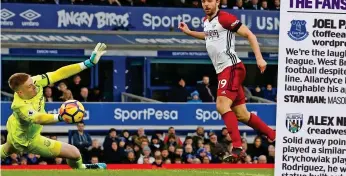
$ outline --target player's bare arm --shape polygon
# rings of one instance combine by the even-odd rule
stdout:
[[[260,48],[258,43],[257,38],[245,25],[241,25],[237,32],[240,36],[247,38],[254,53],[256,58],[257,64],[262,74],[265,71],[267,63],[266,62],[263,58],[261,53]]]
[[[188,35],[198,39],[204,40],[205,38],[205,33],[203,32],[193,31],[192,32],[189,28],[186,23],[182,22],[181,21],[178,28],[183,32]]]

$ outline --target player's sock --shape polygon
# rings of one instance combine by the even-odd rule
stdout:
[[[270,140],[274,141],[276,137],[275,131],[268,127],[268,125],[264,122],[256,115],[252,113],[250,113],[250,118],[247,124],[254,129],[266,135]]]
[[[0,145],[1,159],[5,158],[9,155],[4,151],[3,145]]]
[[[232,141],[233,147],[237,148],[241,148],[241,146],[242,146],[240,133],[238,127],[238,121],[236,116],[234,112],[232,111],[230,111],[222,115],[222,117],[227,128],[229,134],[230,134]]]
[[[82,157],[81,157],[77,160],[67,159],[67,161],[66,159],[67,163],[71,168],[76,169],[84,169],[87,167],[83,164]]]

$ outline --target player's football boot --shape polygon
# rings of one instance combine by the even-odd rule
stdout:
[[[268,140],[269,144],[276,146],[275,145],[276,140],[270,140],[268,137]]]
[[[241,148],[233,148],[231,153],[232,154],[223,158],[223,161],[229,163],[238,163],[240,161],[245,161],[245,159],[247,155],[243,149]]]
[[[104,163],[98,163],[94,164],[85,164],[87,170],[88,169],[106,169],[107,167],[108,166]]]
[[[275,146],[276,139],[272,140],[268,138],[270,137],[266,136],[264,137],[267,139],[268,143]],[[276,134],[276,130],[272,130],[275,132]]]

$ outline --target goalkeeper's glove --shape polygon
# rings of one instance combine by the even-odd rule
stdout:
[[[59,122],[63,122],[64,121],[61,115],[59,115],[58,118]]]
[[[54,114],[54,118],[56,122],[63,122],[64,121],[61,115],[59,114]]]
[[[106,53],[105,49],[108,47],[103,43],[98,43],[92,53],[89,59],[85,61],[84,60],[84,65],[88,68],[90,68],[97,64],[102,55]]]

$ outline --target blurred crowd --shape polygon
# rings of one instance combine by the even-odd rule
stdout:
[[[73,82],[68,84],[63,81],[58,83],[55,85],[50,85],[44,88],[44,95],[47,102],[63,102],[69,100],[77,100],[81,102],[102,102],[106,100],[99,88],[90,89],[81,82],[81,77],[77,75],[73,77]],[[179,79],[178,84],[172,88],[169,92],[168,102],[185,102],[192,103],[215,102],[216,98],[217,87],[212,86],[210,83],[210,78],[207,76],[203,76],[202,81],[199,81],[193,89],[194,90],[189,90],[186,86],[185,80],[183,78]],[[246,101],[251,102],[248,96],[254,96],[266,99],[272,101],[276,102],[277,93],[276,88],[273,88],[271,84],[267,84],[266,87],[262,87],[258,86],[254,87],[247,87],[251,94],[247,94]]]
[[[277,89],[272,86],[271,84],[267,84],[266,87],[263,87],[257,86],[254,88],[250,88],[252,95],[258,97],[264,98],[271,101],[277,102]]]
[[[195,103],[210,102],[214,102],[216,101],[216,97],[217,87],[212,86],[210,83],[210,78],[207,76],[203,76],[202,81],[198,82],[195,87],[193,87],[192,91],[187,88],[186,84],[184,79],[182,77],[178,82],[178,84],[171,89],[169,94],[168,101],[171,102],[182,102]],[[246,89],[250,90],[249,91],[247,95],[246,93],[246,102],[251,102],[249,98],[248,97],[250,96],[254,96],[266,99],[272,101],[276,102],[277,93],[276,88],[273,88],[271,84],[267,84],[267,86],[265,87],[256,86],[255,88],[250,87]]]
[[[201,8],[201,0],[2,0],[2,2],[25,3],[32,3],[55,4],[63,4],[86,5],[97,5],[118,6],[140,6],[163,7],[178,7],[197,8]],[[226,8],[230,9],[253,10],[280,10],[280,0],[221,0],[221,8],[226,9]]]
[[[85,131],[86,127],[84,123],[78,123],[76,132],[72,135],[72,145],[76,146],[80,151],[82,155],[84,163],[90,163],[105,162],[108,164],[151,164],[159,166],[163,164],[178,164],[182,163],[191,164],[196,164],[223,163],[222,158],[228,155],[232,148],[232,143],[226,128],[224,128],[220,131],[214,131],[206,132],[203,127],[198,127],[194,133],[189,134],[183,138],[177,135],[174,127],[170,127],[167,132],[153,132],[152,135],[147,135],[144,129],[140,128],[134,135],[127,130],[118,131],[114,128],[110,129],[102,144],[96,139],[92,139],[91,135]],[[248,155],[245,160],[238,162],[248,164],[257,164],[274,163],[275,153],[275,148],[273,144],[267,142],[265,138],[261,136],[257,136],[251,145],[244,137],[242,140],[242,146]],[[12,154],[3,160],[1,164],[8,165],[21,165],[40,164],[44,165],[51,164],[66,164],[65,160],[61,158],[43,158],[38,155],[22,153],[24,154]],[[3,135],[1,141],[2,144],[6,141]],[[56,136],[50,136],[51,139],[58,140]]]
[[[46,102],[63,102],[69,100],[77,100],[81,102],[101,102],[105,100],[99,88],[94,88],[91,90],[85,85],[81,82],[82,78],[78,75],[73,76],[73,82],[69,84],[65,83],[67,82],[62,81],[56,84],[56,85],[52,84],[44,88],[44,95]]]

